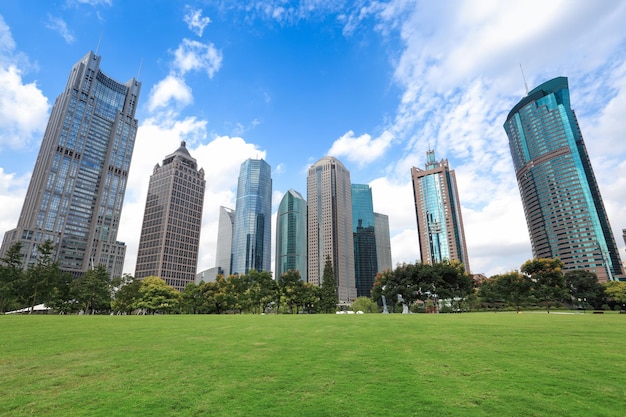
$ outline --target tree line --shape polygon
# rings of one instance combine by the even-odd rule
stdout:
[[[215,282],[190,283],[180,292],[158,277],[149,277],[139,280],[127,274],[120,278],[111,280],[104,266],[98,265],[76,278],[62,271],[52,257],[54,252],[53,242],[47,241],[37,248],[38,253],[35,263],[24,270],[22,263],[21,243],[14,244],[0,261],[0,313],[28,307],[32,313],[35,305],[42,304],[60,313],[112,313],[129,314],[134,312],[153,313],[215,314],[236,313],[258,314],[263,313],[334,313],[339,307],[332,262],[327,257],[321,286],[304,282],[298,271],[289,271],[274,280],[270,272],[252,270],[243,275],[218,276]],[[624,309],[626,302],[626,282],[612,281],[603,285],[599,283],[595,274],[584,270],[563,272],[563,263],[558,259],[533,259],[524,263],[519,270],[477,281],[466,273],[461,263],[447,261],[433,264],[401,264],[394,269],[377,274],[370,297],[359,297],[351,306],[353,311],[378,312],[386,308],[390,312],[412,311],[435,312],[516,309],[539,307],[548,309],[562,306],[584,309]]]

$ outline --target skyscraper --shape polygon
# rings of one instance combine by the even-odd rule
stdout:
[[[558,77],[544,83],[532,90],[512,108],[503,126],[507,134],[530,237],[534,257],[541,258],[559,257],[564,264],[565,270],[583,269],[596,273],[600,281],[612,280],[623,273],[619,255],[575,113],[571,107],[567,77]]]
[[[187,284],[195,281],[197,269],[199,244],[205,186],[204,172],[202,168],[198,170],[196,161],[189,153],[183,141],[174,153],[166,156],[161,165],[156,164],[150,179],[138,251],[135,277],[141,279],[150,276],[154,276],[164,279],[168,285],[182,291]]]
[[[377,258],[378,272],[389,270],[393,269],[391,251],[390,236],[389,219],[387,215],[378,213],[374,213]]]
[[[460,203],[454,170],[450,170],[446,158],[437,163],[433,149],[427,152],[427,162],[424,170],[415,167],[411,168],[421,258],[422,262],[431,264],[441,262],[446,259],[450,261],[460,261],[464,265],[466,273],[470,272],[469,260],[467,252]]]
[[[356,299],[356,293],[354,269],[354,256],[352,222],[352,207],[350,174],[340,161],[333,157],[328,156],[319,160],[309,168],[307,179],[307,219],[308,241],[308,281],[320,286],[327,257],[331,260],[340,303],[349,303]]]
[[[235,210],[221,206],[220,207],[218,225],[218,229],[216,255],[216,261],[217,273],[226,277],[231,274],[232,262],[232,243],[235,214]]]
[[[251,268],[260,271],[271,271],[271,200],[272,190],[271,169],[268,163],[263,160],[248,159],[241,165],[238,183],[232,246],[232,267],[231,274],[247,274]]]
[[[281,275],[290,270],[299,272],[303,281],[307,282],[307,253],[306,202],[302,196],[294,190],[291,189],[286,192],[281,201],[277,212],[276,231],[275,276],[278,279]]]
[[[366,184],[351,184],[352,200],[352,224],[354,247],[355,283],[358,297],[363,296],[370,296],[371,291],[378,268],[374,213],[373,208],[372,189]]]
[[[5,233],[0,253],[4,254],[9,247],[18,241],[22,243],[26,267],[34,262],[37,252],[35,247],[48,239],[55,244],[55,259],[63,270],[77,277],[94,265],[103,264],[112,276],[121,276],[126,248],[125,243],[117,241],[120,216],[138,124],[134,117],[141,85],[134,78],[123,84],[105,75],[100,69],[101,57],[90,52],[73,66],[65,90],[55,101],[42,142],[20,216],[16,228]]]

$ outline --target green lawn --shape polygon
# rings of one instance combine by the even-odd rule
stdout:
[[[0,416],[338,416],[626,416],[626,315],[561,314],[531,313],[476,313],[452,315],[330,315],[80,316],[0,316]]]

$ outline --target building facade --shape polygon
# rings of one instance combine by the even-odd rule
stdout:
[[[216,263],[217,273],[227,277],[231,274],[232,266],[232,241],[235,216],[235,210],[220,205],[219,213],[217,242],[216,253]]]
[[[357,297],[366,296],[370,296],[375,277],[378,271],[377,244],[376,245],[375,222],[373,207],[372,191],[368,184],[351,184],[352,200],[352,225],[354,244],[355,283],[357,292]]]
[[[415,167],[411,168],[421,258],[422,262],[430,264],[441,262],[445,260],[462,262],[466,272],[470,274],[470,268],[465,239],[460,203],[454,170],[450,170],[447,159],[436,162],[434,150],[428,150],[427,155],[427,162],[424,170]]]
[[[205,186],[204,169],[198,169],[196,160],[189,154],[184,141],[174,153],[165,157],[161,165],[156,164],[150,179],[139,244],[135,274],[135,278],[140,279],[150,276],[155,276],[163,279],[171,286],[180,291],[189,283],[195,282],[197,270],[200,234]]]
[[[374,213],[376,244],[377,261],[378,267],[378,272],[381,272],[393,269],[390,236],[389,219],[387,215],[378,213]]]
[[[268,163],[263,160],[247,159],[241,166],[238,184],[232,245],[232,265],[231,274],[247,274],[249,270],[254,269],[258,271],[271,271],[271,200],[272,190],[271,169]]]
[[[356,299],[356,291],[354,269],[354,255],[352,225],[352,209],[350,173],[339,160],[333,157],[324,157],[311,166],[308,171],[307,182],[307,217],[308,249],[308,281],[316,285],[321,285],[325,263],[327,258],[331,260],[340,303],[350,303]]]
[[[508,115],[504,127],[507,134],[530,237],[533,255],[537,258],[560,258],[566,270],[584,269],[596,273],[600,281],[614,280],[623,274],[620,258],[576,116],[571,107],[567,77],[558,77],[539,85],[515,105]]]
[[[120,83],[104,74],[100,69],[101,57],[90,52],[73,66],[65,90],[54,103],[16,229],[5,232],[0,257],[15,242],[22,242],[25,268],[35,261],[38,245],[49,239],[55,246],[54,257],[61,269],[76,277],[96,265],[104,265],[113,278],[121,276],[126,248],[125,243],[117,241],[121,212],[138,125],[135,115],[141,83],[133,78],[125,83]]]
[[[302,280],[307,283],[307,233],[306,212],[307,208],[305,199],[297,191],[290,189],[283,197],[278,208],[276,224],[275,279],[277,279],[289,270],[295,271],[299,271]]]

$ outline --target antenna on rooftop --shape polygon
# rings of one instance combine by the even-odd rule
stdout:
[[[98,44],[96,49],[95,54],[98,55],[100,46],[102,39],[103,35],[103,31],[102,31],[99,38]]]
[[[524,82],[526,93],[527,96],[529,92],[529,91],[528,87],[524,73],[523,68],[521,62],[520,64],[520,68]]]
[[[140,63],[138,72],[137,77],[137,81],[139,81],[142,68],[143,61],[143,57],[142,56]]]

